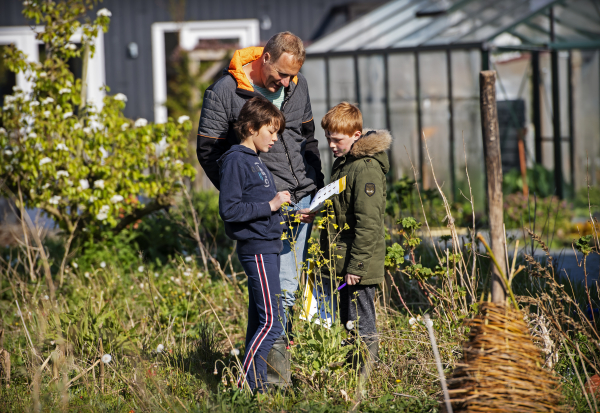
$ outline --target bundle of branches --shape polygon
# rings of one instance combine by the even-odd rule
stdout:
[[[481,302],[479,315],[467,323],[470,328],[469,340],[463,345],[463,361],[458,364],[449,383],[449,391],[455,411],[470,412],[553,412],[560,411],[561,394],[559,384],[551,372],[543,368],[543,360],[540,349],[533,343],[522,313],[511,306],[500,305],[490,302]]]

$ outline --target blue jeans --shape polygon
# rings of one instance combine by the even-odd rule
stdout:
[[[298,288],[300,277],[302,273],[302,267],[306,259],[308,242],[312,228],[312,223],[300,223],[290,227],[287,231],[287,239],[283,241],[283,249],[280,255],[280,283],[285,313],[283,335],[291,333],[291,317],[289,315],[295,302],[295,293]],[[312,199],[312,195],[307,195],[297,203],[298,209],[309,208]],[[295,242],[293,250],[290,241]],[[291,208],[287,211],[295,210],[297,208]]]

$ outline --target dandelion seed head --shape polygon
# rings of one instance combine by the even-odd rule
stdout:
[[[101,359],[104,364],[107,364],[111,362],[112,358],[113,357],[109,354],[104,354]]]
[[[354,328],[354,322],[351,320],[349,320],[346,324],[346,329],[349,330],[353,330]]]
[[[191,256],[187,256],[186,258],[185,256],[185,260],[186,262],[190,262],[192,261],[192,257]]]
[[[239,349],[235,348],[233,348],[230,352],[231,356],[235,357],[239,355],[240,353]]]
[[[164,345],[163,344],[159,344],[156,349],[157,353],[161,353],[164,349]]]
[[[100,264],[101,269],[102,268],[105,268],[106,266],[106,264],[103,260]]]
[[[138,268],[138,272],[140,272],[140,273],[144,271],[144,266],[139,266]]]

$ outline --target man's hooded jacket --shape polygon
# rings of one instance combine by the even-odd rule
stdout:
[[[347,155],[336,159],[332,168],[331,182],[346,176],[346,189],[338,195],[331,198],[333,205],[333,217],[321,233],[321,248],[327,260],[331,249],[337,277],[344,277],[348,272],[361,277],[360,285],[380,284],[384,279],[384,268],[386,250],[385,239],[384,216],[386,203],[386,175],[390,167],[387,151],[390,147],[392,138],[389,132],[384,130],[368,131],[364,130],[361,138],[356,141]],[[324,267],[324,274],[328,276],[328,270]]]
[[[286,120],[286,128],[269,152],[260,154],[260,158],[274,175],[277,191],[289,190],[292,196],[292,200],[296,202],[316,189],[323,187],[323,177],[317,141],[314,136],[314,123],[306,79],[299,73],[285,89],[284,101],[281,108]],[[249,47],[235,52],[225,76],[209,87],[205,92],[198,131],[197,146],[197,157],[206,174],[215,186],[220,189],[219,167],[217,161],[232,145],[238,144],[239,140],[234,131],[233,126],[243,105],[253,96],[263,96],[254,89],[241,67],[261,57],[263,51],[263,47]]]

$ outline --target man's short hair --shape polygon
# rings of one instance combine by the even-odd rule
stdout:
[[[258,132],[264,125],[272,125],[278,129],[278,133],[283,133],[285,126],[285,118],[283,114],[279,109],[266,99],[262,97],[255,96],[247,101],[242,108],[234,125],[234,129],[240,141],[244,141],[254,132]]]
[[[343,102],[330,109],[322,120],[321,125],[323,129],[332,133],[340,133],[345,135],[352,136],[357,131],[362,131],[363,125],[362,113],[358,107],[347,102]]]
[[[269,39],[263,50],[263,54],[269,53],[272,63],[275,63],[283,53],[288,53],[293,56],[298,64],[302,65],[304,62],[306,54],[304,46],[302,41],[299,37],[288,31],[284,31],[276,34]]]

